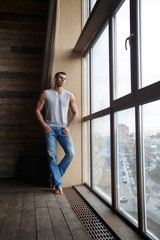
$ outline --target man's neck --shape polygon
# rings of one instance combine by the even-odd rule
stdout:
[[[62,93],[61,92],[63,91],[63,88],[59,86],[57,86],[55,85],[53,89],[55,90],[58,95]]]

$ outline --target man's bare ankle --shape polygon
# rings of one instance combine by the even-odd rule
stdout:
[[[58,194],[61,195],[63,194],[63,191],[61,186],[57,187],[57,190],[54,192],[58,191]]]

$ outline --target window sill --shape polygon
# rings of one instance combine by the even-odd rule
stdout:
[[[130,239],[131,240],[138,240],[145,239],[139,235],[133,229],[129,227],[127,223],[126,223],[118,216],[108,207],[93,193],[86,187],[83,185],[79,185],[81,186],[74,186],[74,187],[77,191],[86,201],[95,211],[106,223],[109,227],[109,228],[113,230],[120,239],[126,240]]]

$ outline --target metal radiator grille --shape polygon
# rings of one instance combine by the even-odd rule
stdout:
[[[87,231],[91,239],[107,240],[114,240],[119,238],[116,238],[112,235],[104,224],[100,219],[95,213],[87,204],[76,191],[72,188],[64,188],[64,193],[68,201],[76,214],[84,227]]]

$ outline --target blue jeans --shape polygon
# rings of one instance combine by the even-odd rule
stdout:
[[[53,180],[57,188],[58,186],[63,187],[61,179],[64,174],[69,166],[75,154],[73,142],[70,133],[66,134],[65,134],[62,132],[63,128],[61,127],[55,127],[51,126],[51,129],[54,130],[50,133],[45,133],[45,137],[47,152],[49,165]],[[65,153],[65,155],[64,157],[59,164],[58,166],[57,162],[57,140],[62,147]]]

